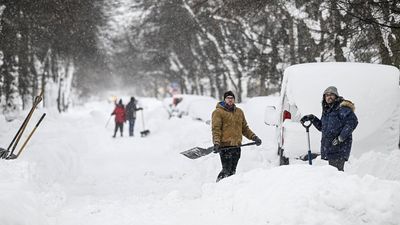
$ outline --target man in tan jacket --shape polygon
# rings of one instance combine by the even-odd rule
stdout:
[[[222,169],[217,178],[217,182],[224,178],[235,174],[237,165],[240,157],[241,151],[240,147],[227,149],[225,150],[222,148],[240,146],[242,139],[242,135],[249,139],[255,141],[257,146],[261,145],[261,139],[256,136],[249,128],[242,110],[235,106],[235,96],[232,91],[224,92],[224,101],[219,102],[212,114],[212,131],[214,147],[214,152],[220,154]]]

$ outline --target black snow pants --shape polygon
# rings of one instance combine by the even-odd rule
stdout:
[[[330,159],[329,161],[329,165],[330,165],[337,168],[340,171],[344,171],[344,165],[346,160],[343,158],[339,158],[337,159]]]
[[[123,123],[117,123],[116,121],[115,126],[114,133],[113,137],[116,137],[116,134],[119,128],[121,136],[122,138],[123,134]]]
[[[241,155],[241,150],[239,146],[238,148],[223,150],[220,151],[220,157],[222,165],[222,170],[219,174],[217,178],[217,182],[226,177],[228,177],[235,174],[236,172],[236,168]]]

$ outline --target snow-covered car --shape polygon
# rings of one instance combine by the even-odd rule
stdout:
[[[359,121],[358,126],[353,133],[353,142],[351,156],[359,157],[363,153],[370,151],[386,151],[398,148],[399,140],[400,106],[399,70],[392,66],[361,63],[313,63],[294,65],[287,68],[284,73],[278,107],[271,106],[266,109],[264,120],[266,124],[276,126],[277,132],[276,140],[278,147],[278,153],[280,157],[280,164],[289,164],[289,159],[299,158],[307,154],[308,148],[306,129],[300,123],[301,117],[308,114],[313,114],[320,118],[322,111],[321,103],[323,91],[329,86],[337,86],[340,95],[354,103],[355,111]],[[318,154],[320,150],[321,133],[312,127],[310,131],[312,153]]]
[[[201,120],[206,122],[211,119],[211,114],[217,104],[217,100],[211,97],[207,96],[191,95],[180,94],[178,95],[174,95],[173,97],[164,99],[164,106],[169,113],[170,117],[176,117],[180,118],[183,116],[189,116],[195,119]]]

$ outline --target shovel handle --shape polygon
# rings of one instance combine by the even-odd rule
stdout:
[[[308,130],[311,126],[312,125],[311,121],[303,121],[305,122],[301,121],[302,126],[306,128],[307,130],[308,132]],[[309,122],[309,124],[306,124],[306,122]]]
[[[235,146],[223,148],[218,149],[220,150],[226,150],[236,148],[247,146],[254,145],[257,143],[255,142],[252,142],[238,146]]]

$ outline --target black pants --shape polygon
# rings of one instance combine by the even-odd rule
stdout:
[[[338,158],[340,159],[335,159],[329,160],[329,165],[330,165],[337,168],[340,171],[344,171],[344,165],[346,160],[343,158]]]
[[[228,177],[235,174],[237,165],[240,158],[241,153],[241,149],[239,147],[233,149],[223,150],[221,150],[220,154],[219,152],[222,165],[222,170],[219,174],[217,178],[217,182],[226,177]]]
[[[115,128],[113,137],[115,137],[119,127],[121,136],[122,138],[123,134],[123,123],[117,123],[116,121],[115,126]]]

